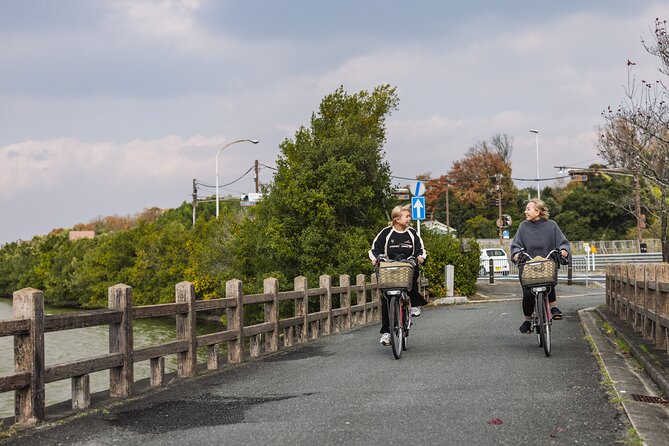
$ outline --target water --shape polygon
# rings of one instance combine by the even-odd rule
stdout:
[[[108,325],[45,333],[45,361],[47,366],[83,359],[108,353],[109,344],[109,331]],[[174,318],[153,318],[134,320],[133,340],[135,348],[176,340],[176,326]],[[45,385],[46,406],[71,399],[71,380],[67,379]],[[13,337],[0,337],[0,376],[5,376],[13,373]],[[90,375],[90,389],[92,393],[109,389],[109,371],[100,371]],[[0,393],[0,419],[14,415],[14,391]],[[150,377],[150,366],[148,360],[134,363],[135,381]],[[13,319],[13,312],[11,299],[0,299],[0,320]],[[215,322],[208,322],[203,324],[198,321],[198,335],[224,330],[222,325]],[[170,355],[165,358],[165,373],[176,371],[176,355]],[[74,310],[45,306],[45,314],[52,314],[75,311]],[[198,362],[206,362],[206,349],[198,349]]]

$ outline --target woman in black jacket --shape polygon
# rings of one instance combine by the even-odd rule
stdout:
[[[383,255],[389,260],[414,257],[420,265],[425,263],[427,256],[422,239],[415,229],[410,227],[411,219],[411,212],[409,206],[396,206],[391,213],[391,221],[388,226],[381,230],[375,238],[369,251],[369,257],[375,265],[379,256]],[[428,303],[419,292],[418,281],[418,268],[414,268],[413,285],[410,294],[412,309],[412,316],[420,316],[420,306]],[[380,331],[382,335],[380,343],[384,345],[390,345],[390,336],[388,312],[388,302],[382,298],[382,326]]]

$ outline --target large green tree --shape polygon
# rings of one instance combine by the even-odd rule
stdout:
[[[239,269],[246,278],[259,278],[268,274],[291,279],[299,274],[314,278],[321,274],[354,274],[370,269],[365,254],[379,226],[384,224],[390,201],[390,168],[384,159],[383,146],[386,140],[386,118],[397,108],[398,100],[394,86],[380,85],[371,92],[365,91],[350,95],[341,87],[323,99],[317,112],[312,115],[310,127],[301,127],[296,133],[294,139],[286,139],[280,146],[281,155],[277,161],[278,170],[272,181],[264,190],[264,198],[251,212],[251,218],[240,226],[236,255]]]

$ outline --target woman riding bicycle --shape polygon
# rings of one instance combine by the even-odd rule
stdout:
[[[380,231],[375,238],[369,251],[369,257],[373,264],[377,263],[379,256],[384,255],[388,260],[405,259],[414,256],[419,264],[424,264],[427,256],[422,239],[415,229],[409,226],[412,218],[409,205],[392,208],[390,225]],[[420,293],[417,282],[419,273],[416,267],[413,273],[413,284],[410,296],[413,316],[420,315],[420,306],[428,303]],[[382,322],[380,343],[384,345],[390,345],[390,336],[388,310],[388,302],[382,298]]]
[[[539,199],[531,199],[527,204],[524,212],[526,220],[521,223],[511,243],[511,257],[514,263],[522,261],[525,253],[532,258],[539,256],[546,256],[552,249],[558,249],[563,259],[569,258],[570,244],[557,225],[553,220],[549,220],[549,212],[544,202]],[[523,299],[522,303],[523,311],[526,320],[522,323],[519,329],[522,333],[526,333],[530,330],[531,324],[530,320],[534,309],[535,298],[530,290],[523,288]],[[551,317],[557,320],[562,319],[562,313],[557,306],[555,290],[552,286],[547,296],[551,307]]]

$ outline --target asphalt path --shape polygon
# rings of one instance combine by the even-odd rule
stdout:
[[[566,286],[559,303],[565,318],[554,323],[552,357],[546,358],[534,335],[523,335],[517,330],[522,320],[520,303],[512,293],[498,293],[499,300],[424,309],[410,335],[409,349],[396,361],[389,347],[380,346],[377,323],[320,339],[288,351],[239,365],[225,367],[220,371],[175,384],[136,399],[22,433],[0,443],[15,445],[181,445],[192,444],[277,445],[353,445],[391,443],[438,445],[611,444],[624,442],[629,424],[625,414],[611,401],[576,311],[605,303],[603,290]]]

